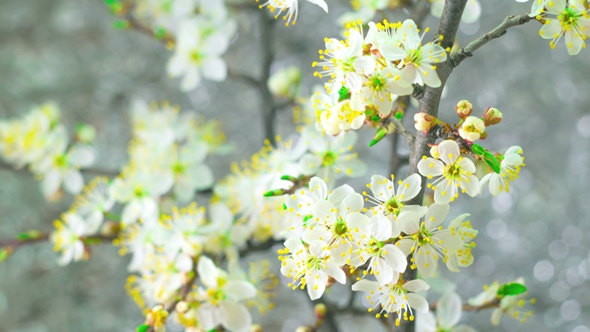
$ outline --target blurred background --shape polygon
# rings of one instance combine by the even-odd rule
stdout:
[[[541,24],[534,22],[511,29],[505,36],[485,46],[452,73],[440,111],[442,121],[457,122],[453,106],[461,99],[470,99],[478,116],[490,105],[502,110],[505,121],[489,130],[489,138],[481,144],[492,150],[502,151],[513,144],[523,147],[526,165],[510,193],[491,198],[488,194],[474,199],[461,198],[452,207],[450,217],[470,212],[472,224],[479,232],[474,264],[459,274],[442,273],[457,283],[463,300],[480,293],[482,285],[495,281],[508,282],[524,276],[531,296],[537,299],[534,316],[525,324],[504,317],[499,327],[491,327],[489,310],[465,315],[464,321],[480,331],[590,331],[590,86],[590,56],[587,49],[575,57],[570,57],[561,43],[555,51],[537,35]],[[262,146],[262,121],[257,91],[234,78],[218,84],[207,82],[188,95],[178,90],[179,81],[168,79],[165,64],[171,54],[162,44],[140,33],[114,29],[112,16],[100,0],[5,0],[0,3],[0,118],[22,117],[33,105],[53,100],[61,106],[63,122],[72,130],[78,122],[92,123],[97,129],[98,168],[115,171],[126,161],[126,143],[130,136],[128,110],[131,101],[139,97],[149,101],[167,100],[183,109],[221,120],[230,142],[237,146],[233,154],[207,159],[218,179],[228,174],[230,162],[246,159]],[[59,268],[50,244],[23,247],[0,267],[0,332],[93,331],[132,331],[144,318],[124,290],[129,257],[120,257],[111,245],[95,246],[91,260]],[[330,14],[302,0],[298,22],[293,28],[275,24],[273,43],[276,53],[272,71],[294,64],[303,69],[304,94],[321,81],[313,77],[310,63],[316,59],[324,37],[339,37],[336,19],[350,8],[348,2],[329,0]],[[58,203],[46,203],[34,178],[27,172],[0,168],[0,239],[31,229],[51,231],[53,221],[70,206],[71,196]],[[225,57],[233,71],[255,76],[260,74],[260,12],[248,11],[237,13],[238,35]],[[292,331],[299,325],[313,322],[312,308],[305,293],[279,286],[276,311],[258,320],[269,331]],[[519,4],[511,0],[482,1],[483,14],[479,22],[461,25],[458,41],[463,45],[499,24],[505,16],[529,10],[529,4]],[[360,191],[373,174],[388,175],[390,142],[382,142],[370,150],[366,148],[374,132],[361,132],[358,145],[360,155],[371,167],[368,175],[350,182]],[[371,316],[340,315],[337,322],[342,331],[382,331],[382,326]],[[278,133],[288,136],[293,133],[291,109],[281,110],[277,123]],[[350,285],[336,285],[326,297],[335,303],[346,303]],[[274,251],[254,257],[268,257],[278,266]],[[435,28],[436,20],[429,16],[424,25]],[[405,20],[401,12],[388,21]],[[398,178],[407,175],[407,168],[401,168]],[[400,151],[407,151],[406,143],[400,142]],[[414,110],[410,110],[406,120],[411,120]]]

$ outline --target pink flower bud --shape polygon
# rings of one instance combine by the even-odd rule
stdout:
[[[459,135],[464,139],[471,142],[478,140],[485,131],[485,126],[484,121],[474,116],[468,116],[465,120],[461,127],[458,130]]]
[[[498,109],[490,107],[485,111],[483,116],[484,122],[486,127],[500,123],[502,120],[503,116],[502,114]]]
[[[465,100],[462,100],[457,103],[456,108],[456,112],[459,117],[459,118],[464,119],[471,115],[473,109],[472,105],[469,101]]]
[[[425,134],[437,124],[438,120],[437,118],[424,112],[419,112],[414,115],[415,125],[416,130],[421,131]]]

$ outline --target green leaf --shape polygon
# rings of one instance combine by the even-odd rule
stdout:
[[[149,330],[149,326],[145,324],[141,324],[143,325],[138,326],[136,330],[138,332],[147,332]]]
[[[160,39],[166,36],[167,32],[167,30],[165,28],[159,27],[155,30],[154,35],[156,39]]]
[[[504,285],[498,289],[498,296],[513,296],[521,294],[527,291],[527,287],[523,285],[518,283],[509,283]]]
[[[388,131],[386,128],[380,128],[376,133],[374,137],[371,141],[369,145],[369,147],[371,147],[378,143],[380,141],[387,135]]]
[[[483,155],[485,161],[488,165],[495,173],[499,174],[501,170],[501,166],[500,163],[494,155],[489,152],[486,151]]]
[[[473,144],[471,148],[473,154],[483,156],[485,154],[486,150],[486,149],[481,146],[477,144]]]
[[[403,111],[400,111],[396,112],[394,116],[395,116],[396,119],[401,120],[403,118],[404,114],[404,112]]]
[[[296,177],[288,175],[284,175],[279,179],[293,182],[296,182],[298,179]]]
[[[0,263],[4,262],[6,260],[10,257],[11,253],[11,250],[8,248],[0,248]]]
[[[264,197],[268,197],[279,196],[286,194],[285,193],[283,189],[276,189],[274,190],[270,190],[263,194]]]
[[[339,90],[339,97],[338,102],[342,101],[346,99],[349,99],[351,95],[349,89],[344,86]]]
[[[36,230],[33,230],[22,233],[18,234],[16,237],[19,241],[23,241],[36,239],[40,237],[42,233]]]
[[[117,20],[113,22],[113,24],[114,28],[119,29],[125,29],[129,28],[129,22],[125,20]]]

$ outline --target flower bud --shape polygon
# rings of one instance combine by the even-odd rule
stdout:
[[[456,112],[459,117],[459,118],[464,119],[471,115],[473,109],[472,105],[469,101],[465,100],[462,100],[457,103],[456,108]]]
[[[314,306],[314,311],[316,315],[317,319],[323,320],[324,319],[326,315],[327,309],[326,305],[322,303],[319,303]]]
[[[91,125],[87,124],[80,124],[76,126],[76,138],[81,142],[89,144],[93,143],[93,142],[96,137],[97,133],[95,127]]]
[[[503,116],[502,114],[498,109],[490,107],[485,111],[483,116],[484,122],[486,127],[500,123],[502,120]]]
[[[263,332],[263,329],[261,325],[257,324],[253,324],[253,326],[252,324],[249,330],[249,332]]]
[[[464,139],[471,142],[478,140],[485,131],[485,126],[484,121],[474,116],[470,116],[465,119],[462,125],[458,130],[459,135]]]
[[[437,118],[424,112],[419,112],[414,115],[415,125],[416,130],[421,131],[425,134],[437,124],[438,120]]]
[[[273,94],[277,96],[281,96],[287,98],[291,98],[295,96],[298,87],[301,81],[302,74],[300,69],[296,67],[290,67],[278,71],[271,76],[268,81],[267,85],[269,89]]]
[[[176,307],[176,311],[180,313],[186,313],[190,308],[190,307],[187,301],[181,301],[177,303]]]

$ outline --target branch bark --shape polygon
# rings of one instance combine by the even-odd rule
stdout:
[[[467,0],[446,0],[443,12],[436,33],[436,37],[443,36],[441,46],[446,49],[453,46],[458,28]],[[448,57],[447,61],[438,65],[437,69],[437,73],[441,81],[441,86],[436,88],[425,86],[423,95],[419,100],[419,110],[433,116],[437,116],[441,97],[444,86],[453,68],[451,64],[450,57]],[[427,154],[429,150],[429,144],[434,143],[434,138],[421,133],[417,133],[414,146],[411,150],[409,175],[418,173],[417,166],[423,155]],[[420,192],[415,198],[408,202],[408,204],[422,204],[426,185],[426,178],[422,176],[422,187]],[[398,331],[407,332],[415,332],[415,321],[403,321]],[[417,270],[407,269],[403,276],[404,280],[412,280],[416,278],[417,274]]]
[[[450,55],[450,64],[452,68],[456,67],[464,60],[468,57],[471,57],[475,51],[489,42],[506,34],[507,30],[512,27],[525,24],[533,19],[533,18],[529,16],[529,11],[519,15],[512,15],[505,18],[502,23],[487,33],[475,40],[471,42],[465,47]]]

